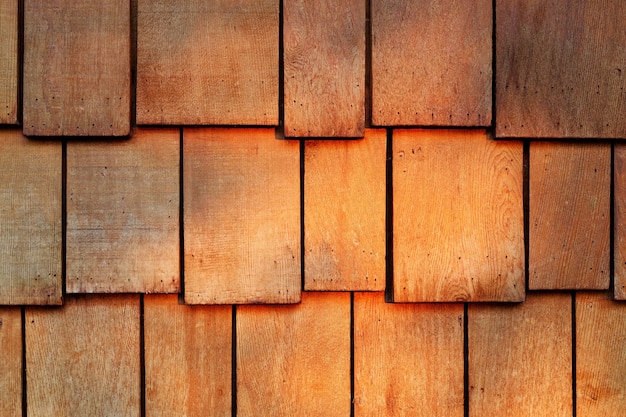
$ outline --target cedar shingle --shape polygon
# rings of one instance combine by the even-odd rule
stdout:
[[[18,68],[18,0],[1,0],[0,3],[0,115],[0,124],[17,124],[18,79],[19,75]]]
[[[22,391],[23,387],[22,380],[22,322],[20,309],[13,307],[0,307],[0,356],[3,360],[0,360],[0,415],[4,417],[22,417]]]

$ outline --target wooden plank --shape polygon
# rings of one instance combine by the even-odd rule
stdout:
[[[523,181],[522,142],[495,142],[487,139],[485,131],[398,130],[393,132],[393,244],[394,272],[393,293],[395,302],[438,301],[520,301],[524,299]]]
[[[382,293],[354,293],[354,353],[355,415],[360,417],[423,416],[464,416],[464,361],[463,357],[464,331],[463,304],[386,304]]]
[[[279,26],[279,0],[223,0],[217,1],[191,0],[183,2],[157,1],[138,1],[137,92],[137,124],[150,124],[278,125]]]
[[[2,359],[0,362],[0,415],[7,417],[22,417],[22,411],[22,321],[20,309],[15,307],[0,307],[0,356]]]
[[[138,295],[92,296],[69,296],[61,309],[26,308],[26,324],[27,410],[29,416],[54,415],[73,417],[95,415],[140,416],[140,301]]]
[[[304,0],[286,0],[283,7],[284,59],[284,132],[288,137],[363,137],[365,117],[365,41],[366,1],[354,0],[308,2]]]
[[[199,416],[222,416],[231,415],[232,308],[228,306],[193,306],[179,305],[177,295],[146,295],[144,300],[145,368],[145,376],[146,414],[152,416],[172,416],[176,415]]]
[[[626,147],[620,144],[614,144],[614,241],[613,245],[614,253],[614,298],[621,300],[626,300]]]
[[[419,125],[448,126],[487,126],[491,125],[492,45],[492,0],[479,0],[460,2],[453,0],[425,1],[385,0],[371,0],[372,35],[372,123],[377,126]]]
[[[0,124],[18,124],[17,114],[18,78],[19,74],[18,65],[18,24],[19,18],[17,0],[0,0],[0,61],[2,64],[0,66]]]
[[[281,416],[331,416],[344,417],[350,415],[350,293],[303,293],[301,304],[286,306],[241,306],[237,308],[237,415],[241,417],[262,415]]]
[[[572,394],[572,344],[571,295],[562,293],[530,294],[524,303],[511,305],[501,304],[470,304],[468,312],[469,372],[469,414],[485,417],[515,417],[523,415],[542,416],[571,416],[573,407]]]
[[[610,143],[565,143],[532,142],[530,146],[529,203],[529,288],[534,289],[607,289],[609,284],[611,148]]]
[[[566,0],[542,0],[520,1],[496,0],[496,133],[498,137],[591,138],[623,138],[626,134],[626,119],[622,116],[626,110],[625,96],[626,92],[626,50],[622,47],[626,42],[626,33],[623,29],[626,18],[626,3],[618,1],[599,1],[573,2]]]
[[[609,294],[578,292],[576,298],[576,415],[590,417],[620,416],[626,408],[626,386],[623,379],[626,374],[626,307],[625,303],[611,301]]]
[[[300,301],[301,275],[299,142],[293,141],[277,140],[273,129],[198,129],[184,129],[184,229],[185,301],[190,304],[293,303]]]
[[[62,300],[62,147],[60,142],[28,141],[19,130],[0,130],[0,141],[2,148],[0,155],[0,200],[2,207],[0,211],[0,290],[0,304],[60,304]]]
[[[45,136],[65,135],[70,136],[125,136],[130,134],[131,72],[130,55],[130,0],[115,0],[100,2],[93,2],[89,0],[57,0],[53,2],[43,2],[36,0],[24,0],[24,71],[23,130],[26,135]]]
[[[129,141],[105,142],[70,142],[67,146],[67,289],[68,293],[85,292],[175,292],[179,291],[180,258],[179,207],[180,134],[178,129],[138,129]]]
[[[340,291],[385,290],[385,252],[386,154],[386,131],[367,129],[363,141],[305,141],[305,165],[304,188],[305,289]]]

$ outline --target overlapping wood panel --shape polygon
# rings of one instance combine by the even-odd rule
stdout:
[[[18,35],[18,0],[0,0],[0,106],[0,124],[15,124],[18,122],[17,115],[19,67],[18,54],[18,46],[19,42]]]
[[[180,255],[179,206],[180,134],[178,129],[139,129],[128,141],[108,142],[69,142],[67,148],[67,292],[177,292],[179,288],[179,259]]]
[[[22,410],[22,392],[23,388],[22,379],[22,321],[20,309],[15,307],[0,307],[0,356],[3,360],[0,360],[0,415],[7,417],[20,417],[23,415]]]
[[[125,136],[130,134],[131,74],[130,49],[131,21],[129,0],[115,0],[100,2],[85,0],[60,0],[53,2],[44,2],[36,0],[24,0],[24,63],[23,130],[26,135],[41,136]]]
[[[614,295],[616,299],[622,300],[626,300],[626,147],[620,144],[614,144],[614,191],[613,195],[614,209],[614,289]]]
[[[522,301],[525,296],[522,180],[523,174],[522,142],[488,140],[484,131],[408,130],[395,130],[393,134],[393,258],[394,262],[393,295],[396,302],[447,301]]]
[[[386,185],[386,132],[382,130],[368,130],[364,139],[357,141],[306,141],[305,146],[304,204],[305,290],[348,290],[352,291],[367,290],[383,290],[385,286],[385,213]]]
[[[279,0],[224,0],[207,2],[203,0],[176,2],[164,0],[150,1],[139,0],[138,5],[137,87],[137,123],[144,124],[278,125],[279,26]]]
[[[534,289],[606,289],[609,285],[611,149],[610,143],[566,143],[532,142],[530,146],[529,203],[529,288]]]

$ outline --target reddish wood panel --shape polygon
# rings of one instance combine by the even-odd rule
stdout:
[[[0,270],[0,304],[60,304],[62,300],[62,148],[61,142],[29,141],[17,130],[0,130],[0,142],[2,149],[0,153]]]
[[[139,129],[128,141],[106,142],[69,142],[67,148],[67,278],[66,287],[68,292],[178,292],[180,267],[179,198],[180,134],[178,129]]]
[[[354,390],[355,416],[363,417],[422,416],[455,416],[460,417],[464,415],[464,360],[463,356],[464,334],[464,319],[463,304],[386,304],[382,293],[355,293],[354,298]]]
[[[15,307],[0,307],[0,356],[2,359],[0,362],[0,414],[4,417],[20,417],[23,415],[22,410],[22,391],[23,387],[22,378],[22,321],[20,309]]]
[[[130,134],[131,72],[130,53],[130,0],[116,0],[97,2],[86,0],[59,0],[52,2],[24,0],[24,61],[23,130],[26,135],[43,136],[125,136]]]
[[[614,144],[614,151],[614,248],[614,295],[616,299],[622,300],[626,300],[626,147],[620,144]]]
[[[605,289],[609,286],[610,209],[611,144],[607,143],[600,144],[532,142],[530,146],[529,200],[529,288],[536,289]]]
[[[383,290],[385,286],[385,215],[386,183],[386,132],[382,130],[371,130],[367,129],[363,141],[306,141],[305,146],[304,210],[305,290],[357,291],[366,290]]]
[[[501,137],[586,138],[623,138],[626,134],[626,120],[623,116],[626,109],[626,50],[623,46],[626,42],[626,33],[623,29],[626,18],[626,3],[618,1],[599,1],[572,2],[567,0],[542,0],[520,1],[496,0],[496,135]]]
[[[223,0],[217,1],[191,0],[183,2],[157,0],[138,2],[137,89],[137,124],[278,125],[279,30],[279,0]]]
[[[2,64],[0,66],[0,124],[16,124],[18,121],[17,117],[18,85],[19,70],[18,69],[18,24],[19,20],[18,5],[18,0],[0,0],[0,61]]]
[[[395,302],[446,301],[522,301],[524,294],[523,177],[522,142],[488,140],[485,131],[397,130],[393,133],[393,246],[394,270],[393,293]]]
[[[184,129],[184,228],[185,302],[192,304],[290,303],[299,302],[301,289],[300,216],[300,162],[298,141],[277,140],[273,129],[198,129]]]
[[[286,136],[295,137],[363,137],[365,117],[365,36],[366,2],[361,0],[323,1],[311,2],[303,0],[286,0],[283,7],[284,59],[284,131]]]

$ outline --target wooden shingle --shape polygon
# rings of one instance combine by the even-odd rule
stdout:
[[[616,299],[622,300],[626,300],[626,146],[619,144],[614,144],[614,193],[613,191],[614,204],[614,295]]]
[[[19,68],[18,63],[18,0],[0,0],[0,124],[14,124],[18,123],[17,114]]]
[[[22,392],[23,388],[22,379],[22,370],[23,366],[22,361],[22,319],[20,309],[15,307],[0,307],[0,356],[3,360],[0,360],[0,415],[4,417],[19,417],[23,416],[22,409]]]

